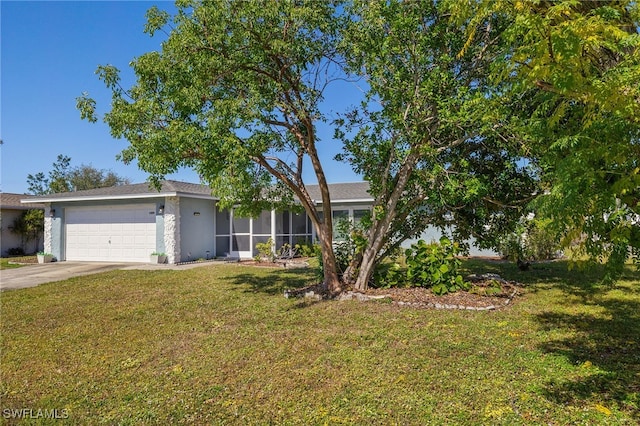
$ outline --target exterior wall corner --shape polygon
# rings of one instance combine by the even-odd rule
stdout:
[[[180,242],[180,199],[177,197],[167,197],[165,204],[164,215],[164,245],[168,263],[173,264],[181,261]]]

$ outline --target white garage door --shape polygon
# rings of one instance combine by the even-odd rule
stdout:
[[[155,205],[151,204],[107,207],[75,208],[68,208],[65,213],[66,231],[66,260],[89,261],[149,262],[149,254],[155,251],[156,241]]]

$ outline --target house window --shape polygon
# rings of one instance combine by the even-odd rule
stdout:
[[[338,231],[338,227],[339,223],[345,220],[349,220],[349,210],[332,210],[333,224],[333,232],[334,240],[339,241],[345,240],[347,236],[339,232]]]
[[[361,222],[362,218],[370,215],[370,211],[368,210],[354,210],[353,213],[353,220],[354,224],[357,224]]]

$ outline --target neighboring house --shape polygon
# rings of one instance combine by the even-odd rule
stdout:
[[[26,253],[35,252],[43,250],[43,244],[42,237],[34,241],[27,241],[24,248],[21,235],[14,233],[11,228],[15,220],[27,210],[32,209],[44,209],[44,205],[39,203],[27,205],[21,203],[21,199],[29,196],[24,194],[7,193],[1,192],[0,195],[0,255],[5,256],[8,254],[8,250],[18,248],[22,248]]]
[[[316,240],[315,231],[307,214],[288,211],[265,211],[255,219],[236,216],[232,210],[220,210],[209,186],[175,181],[164,181],[160,191],[150,187],[148,183],[134,184],[33,197],[21,200],[26,205],[37,203],[45,205],[44,250],[53,254],[57,260],[138,262],[148,262],[151,252],[166,253],[169,264],[218,257],[250,258],[257,254],[256,245],[272,238],[277,250],[285,244],[312,243]],[[372,207],[373,199],[368,192],[369,186],[367,182],[329,184],[332,203],[332,213],[335,220],[346,218],[356,222]],[[308,185],[309,193],[318,206],[322,205],[318,185]]]

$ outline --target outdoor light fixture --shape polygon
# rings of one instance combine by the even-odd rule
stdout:
[[[51,217],[55,217],[55,209],[50,209],[50,213],[49,216]]]
[[[196,211],[192,214],[195,216],[200,216],[200,212]]]
[[[164,205],[160,205],[158,211],[158,212],[160,215],[164,214],[164,210],[165,206]]]

